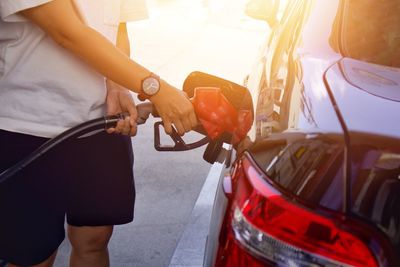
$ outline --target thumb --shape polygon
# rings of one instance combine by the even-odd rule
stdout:
[[[130,118],[130,124],[131,126],[135,126],[136,124],[137,119],[138,115],[137,110],[135,106],[136,105],[128,105],[127,110],[129,114]]]

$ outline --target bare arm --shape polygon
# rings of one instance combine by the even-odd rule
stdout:
[[[21,12],[26,17],[41,28],[55,40],[59,44],[74,54],[81,58],[90,66],[109,79],[133,91],[138,93],[140,89],[142,79],[149,75],[150,71],[133,61],[98,32],[83,23],[74,9],[73,3],[69,0],[54,0],[50,2]],[[181,91],[162,81],[160,91],[150,99],[156,107],[164,123],[167,133],[171,132],[171,123],[175,125],[179,133],[182,134],[192,129],[197,123],[193,108],[190,102]]]
[[[118,27],[118,32],[117,36],[116,45],[123,53],[130,57],[131,56],[130,45],[130,41],[128,35],[127,29],[127,25],[124,21],[124,23],[120,23]]]
[[[107,93],[106,103],[107,107],[107,115],[114,115],[119,113],[128,112],[129,116],[123,121],[119,121],[116,127],[108,129],[107,132],[112,133],[120,133],[132,136],[136,135],[137,130],[137,126],[136,122],[137,118],[137,110],[132,96],[128,90],[122,86],[116,83],[109,79],[106,79]],[[126,23],[120,23],[118,27],[118,31],[116,43],[116,47],[129,57],[130,55],[130,43],[127,31],[127,27]]]

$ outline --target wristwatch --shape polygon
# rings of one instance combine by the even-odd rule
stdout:
[[[138,98],[142,101],[146,100],[155,95],[159,92],[160,88],[160,78],[157,74],[152,73],[141,81],[141,90],[138,96]]]

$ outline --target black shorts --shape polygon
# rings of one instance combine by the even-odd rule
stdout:
[[[62,144],[45,154],[36,161],[8,180],[0,184],[0,259],[19,265],[32,265],[40,263],[53,254],[65,237],[64,221],[65,215],[69,224],[75,226],[98,226],[124,224],[133,220],[133,212],[135,197],[135,192],[133,176],[133,155],[130,137],[118,135],[111,135],[104,132],[92,136],[69,141]],[[5,170],[29,154],[48,139],[0,130],[0,171]]]

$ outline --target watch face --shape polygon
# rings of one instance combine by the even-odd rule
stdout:
[[[145,79],[144,79],[142,84],[142,88],[145,94],[149,95],[153,95],[157,93],[158,92],[160,88],[160,84],[158,80],[154,77],[149,77]]]

